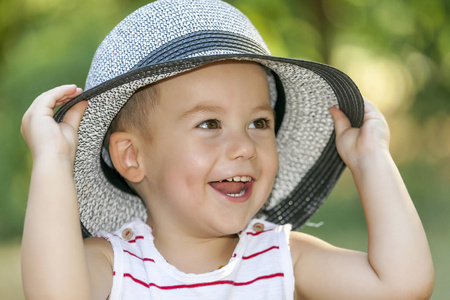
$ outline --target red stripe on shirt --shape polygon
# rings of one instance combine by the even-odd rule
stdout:
[[[133,256],[143,261],[147,261],[156,262],[153,259],[149,258],[142,258],[134,254],[127,250],[123,250],[123,252],[128,253],[128,254]]]
[[[155,287],[159,289],[166,290],[178,289],[203,287],[217,285],[225,285],[242,286],[249,285],[255,282],[262,280],[274,278],[279,277],[284,277],[284,273],[276,273],[268,275],[258,277],[250,281],[244,282],[237,282],[229,280],[202,283],[192,284],[181,285],[165,286],[160,286],[154,283],[146,283],[140,280],[135,278],[129,273],[125,273],[123,277],[127,277],[131,279],[135,282],[143,286],[148,288]]]
[[[267,232],[272,231],[275,229],[270,229],[270,230],[255,232],[246,232],[247,235],[257,236],[257,235]]]
[[[279,249],[279,247],[277,246],[273,246],[269,248],[259,252],[252,254],[248,256],[243,256],[242,259],[247,260],[245,259],[250,259],[257,256],[274,249]]]
[[[140,239],[144,239],[144,236],[136,236],[135,239],[127,241],[129,242],[127,243],[135,243],[136,241],[136,240]]]

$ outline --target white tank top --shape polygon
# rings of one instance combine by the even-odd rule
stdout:
[[[287,299],[292,300],[294,296],[294,281],[293,268],[289,245],[290,225],[278,225],[254,218],[249,224],[246,229],[239,233],[239,241],[228,264],[217,270],[202,274],[188,274],[180,271],[166,261],[154,246],[151,228],[140,219],[123,225],[116,233],[99,232],[97,236],[105,238],[111,243],[114,252],[113,285],[109,300],[124,299],[136,300],[141,299],[239,299],[245,300],[254,299]]]

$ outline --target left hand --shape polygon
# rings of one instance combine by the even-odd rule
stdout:
[[[330,108],[330,112],[334,121],[336,134],[336,144],[339,154],[350,170],[354,170],[359,167],[362,160],[368,158],[372,155],[379,152],[389,152],[390,133],[388,125],[385,118],[375,105],[366,99],[364,99],[365,109],[363,123],[360,129],[352,127],[348,118],[342,111],[337,108]]]
[[[63,85],[48,91],[42,94],[35,99],[25,114],[22,120],[21,132],[30,149],[35,161],[41,157],[68,157],[69,161],[73,162],[78,140],[77,136],[78,128],[80,122],[87,105],[87,101],[81,101],[71,108],[66,114],[62,122],[58,123],[53,118],[55,108],[64,104],[81,93],[83,91],[74,85]]]

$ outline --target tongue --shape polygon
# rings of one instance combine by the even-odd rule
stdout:
[[[222,182],[214,182],[210,183],[213,188],[225,194],[239,194],[245,187],[245,183],[241,182],[229,182],[226,181]]]

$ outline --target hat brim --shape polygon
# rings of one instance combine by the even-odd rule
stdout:
[[[266,204],[260,211],[259,216],[280,224],[291,223],[294,228],[299,228],[317,211],[337,181],[345,166],[336,150],[334,128],[328,109],[333,106],[338,106],[349,118],[353,127],[361,126],[364,114],[364,105],[362,96],[353,81],[344,73],[330,66],[309,61],[250,54],[226,54],[181,59],[142,67],[103,83],[86,91],[61,107],[55,115],[55,120],[61,121],[68,110],[79,101],[87,100],[89,103],[79,127],[79,140],[74,165],[74,177],[78,198],[83,235],[87,237],[101,230],[113,232],[124,223],[136,218],[146,220],[147,216],[145,205],[137,195],[130,193],[104,173],[101,156],[103,141],[111,122],[126,102],[137,89],[166,78],[197,68],[206,64],[222,60],[243,60],[257,62],[273,71],[277,84],[277,99],[275,107],[277,115],[277,143],[279,158],[279,169],[272,193]]]

